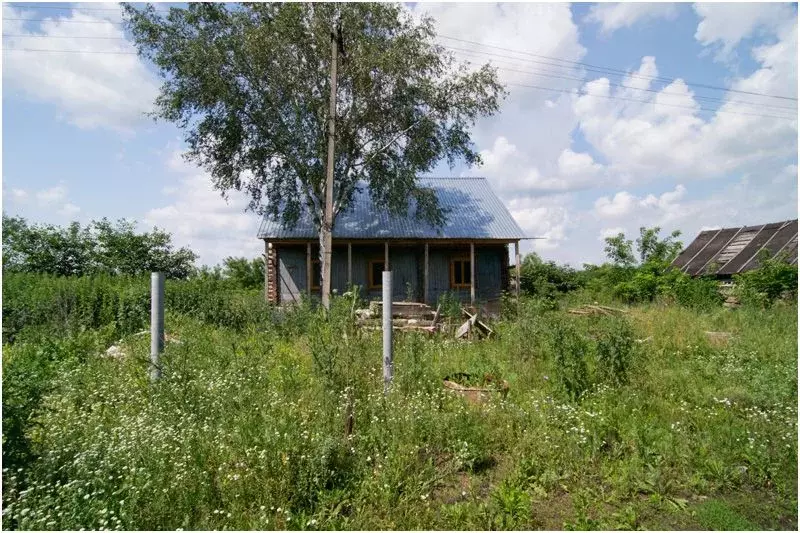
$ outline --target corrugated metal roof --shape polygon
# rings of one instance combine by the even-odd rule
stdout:
[[[523,238],[524,234],[503,203],[494,193],[485,178],[473,177],[443,178],[425,177],[417,179],[420,185],[433,188],[436,192],[440,206],[449,210],[445,224],[440,228],[435,228],[426,222],[416,219],[412,206],[407,217],[392,217],[383,209],[376,209],[366,186],[361,187],[361,192],[356,192],[351,210],[339,213],[334,227],[333,239],[481,239],[514,240]],[[305,213],[294,228],[286,230],[279,221],[265,215],[258,233],[258,238],[275,239],[315,239],[319,236],[314,228],[309,215]]]
[[[790,263],[797,263],[797,249],[798,219],[760,225],[704,231],[673,261],[672,265],[693,276],[708,274],[727,276],[758,268],[759,264],[758,257],[760,251],[765,248],[773,255],[786,252]]]

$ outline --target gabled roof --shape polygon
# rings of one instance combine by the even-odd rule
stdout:
[[[771,256],[784,252],[792,264],[797,263],[798,219],[781,222],[750,226],[703,231],[696,238],[673,262],[673,266],[692,276],[707,274],[722,276],[729,276],[759,267],[758,254],[763,249],[768,250]]]
[[[425,177],[417,179],[420,186],[434,188],[441,207],[449,210],[446,223],[440,228],[435,228],[426,222],[416,219],[414,207],[410,207],[408,216],[392,217],[383,209],[376,209],[365,184],[355,195],[352,208],[348,211],[339,213],[334,227],[333,238],[338,239],[483,239],[512,241],[523,238],[524,234],[503,203],[494,193],[485,178],[474,177],[442,178]],[[257,237],[267,239],[315,239],[319,236],[314,228],[309,215],[305,213],[293,229],[284,229],[280,222],[267,215],[263,218]]]

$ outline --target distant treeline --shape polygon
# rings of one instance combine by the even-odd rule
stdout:
[[[263,286],[264,268],[262,258],[227,257],[221,266],[196,268],[197,254],[187,247],[174,248],[171,233],[155,228],[150,232],[136,233],[135,222],[120,220],[112,224],[107,218],[84,225],[74,222],[65,227],[48,224],[30,224],[22,217],[10,217],[4,214],[2,222],[3,230],[2,247],[3,253],[2,266],[5,273],[32,273],[56,276],[93,276],[102,275],[139,277],[155,271],[163,271],[168,279],[206,278],[231,280],[235,288],[257,288]]]
[[[608,261],[601,265],[586,264],[580,269],[543,260],[535,253],[527,254],[521,266],[521,290],[526,294],[550,300],[577,291],[587,292],[597,299],[623,301],[627,303],[651,302],[659,300],[691,307],[711,307],[721,305],[724,299],[717,280],[712,277],[693,278],[669,266],[683,248],[679,230],[662,239],[659,227],[649,228],[642,227],[635,243],[622,233],[605,239],[605,251]],[[769,258],[764,256],[759,269],[735,276],[735,294],[745,304],[768,306],[781,297],[792,301],[796,298],[798,269],[796,265],[789,265],[780,257]]]

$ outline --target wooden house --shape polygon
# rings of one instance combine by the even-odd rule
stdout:
[[[462,177],[458,178],[420,178],[420,185],[435,189],[440,206],[447,211],[447,220],[443,227],[436,228],[414,216],[413,204],[406,217],[394,217],[374,206],[366,185],[357,192],[351,209],[338,215],[333,232],[331,289],[341,294],[350,286],[359,286],[365,299],[378,300],[382,295],[382,270],[393,271],[393,300],[436,303],[443,294],[450,293],[463,302],[490,302],[498,299],[509,287],[509,244],[515,244],[514,256],[519,264],[519,241],[524,237],[522,231],[499,198],[494,194],[485,178]],[[263,219],[258,235],[264,241],[267,260],[265,290],[268,301],[281,304],[299,301],[303,295],[311,297],[320,293],[319,239],[309,217],[306,213],[294,228],[284,228],[280,222],[268,216]]]
[[[782,255],[792,264],[797,264],[798,219],[759,225],[709,230],[701,232],[690,245],[679,254],[671,265],[692,276],[713,276],[721,281],[728,280],[735,274],[758,268],[761,250],[766,250],[770,256]]]

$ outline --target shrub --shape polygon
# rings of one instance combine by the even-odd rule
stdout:
[[[627,321],[622,318],[610,318],[597,343],[597,353],[599,370],[607,381],[619,385],[627,383],[628,378],[627,374],[634,349],[634,337],[632,329]]]
[[[588,341],[581,336],[569,322],[556,322],[552,331],[551,344],[558,384],[569,398],[575,402],[588,388],[590,384],[587,361],[590,354],[590,347]]]
[[[529,253],[524,259],[521,266],[521,290],[526,294],[546,298],[556,298],[559,294],[568,293],[581,287],[580,281],[575,270],[567,265],[561,266],[552,261],[545,262],[536,253]]]
[[[785,295],[792,300],[796,300],[797,296],[798,276],[798,267],[787,263],[784,257],[769,257],[765,249],[760,256],[760,267],[734,277],[736,284],[736,292],[743,304],[761,307],[769,307],[780,297]]]

